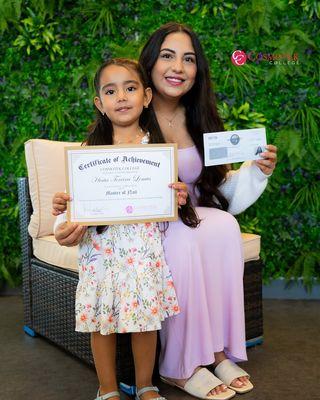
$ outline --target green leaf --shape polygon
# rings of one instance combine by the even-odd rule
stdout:
[[[0,119],[0,147],[2,147],[4,146],[6,134],[7,126],[4,120],[2,119]]]
[[[244,113],[248,113],[250,108],[250,106],[248,102],[245,102],[239,109],[239,113],[241,109],[241,113],[243,111]]]
[[[239,119],[240,119],[244,120],[249,121],[249,119],[246,115],[242,114],[239,115]]]
[[[306,207],[308,208],[316,213],[320,213],[320,195],[319,197],[320,189],[320,181],[312,183],[307,182],[305,186],[304,186],[298,191],[293,200],[291,204],[291,207]]]

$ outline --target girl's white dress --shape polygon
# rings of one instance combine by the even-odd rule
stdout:
[[[99,332],[105,335],[113,333],[138,332],[152,331],[161,329],[161,322],[166,318],[180,313],[171,273],[165,261],[160,231],[156,222],[143,224],[111,225],[102,233],[98,234],[95,227],[89,227],[79,246],[79,281],[76,294],[76,331],[87,332]]]

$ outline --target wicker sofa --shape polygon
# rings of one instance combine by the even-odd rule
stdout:
[[[90,335],[86,334],[75,332],[74,304],[78,275],[76,271],[67,265],[57,266],[55,262],[48,262],[44,253],[39,252],[38,246],[41,236],[31,238],[28,229],[33,212],[33,205],[37,207],[36,201],[31,202],[28,178],[18,178],[18,184],[22,254],[23,291],[24,309],[24,329],[27,334],[34,336],[38,334],[46,338],[75,356],[88,363],[93,365],[93,360],[90,348]],[[255,235],[243,234],[246,259],[244,279],[246,331],[247,346],[259,344],[263,341],[262,299],[261,262],[258,258],[259,250],[246,257],[246,248],[250,241],[260,248],[260,238]],[[133,383],[133,362],[130,343],[130,336],[126,334],[118,335],[117,354],[117,371],[119,379],[129,384]],[[50,242],[51,246],[57,246],[51,231],[50,236],[46,236],[42,239]],[[52,198],[55,188],[48,198]]]

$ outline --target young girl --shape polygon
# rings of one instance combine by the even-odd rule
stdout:
[[[159,398],[158,389],[152,386],[151,379],[154,366],[157,335],[156,331],[161,328],[161,321],[180,312],[170,271],[165,261],[161,241],[161,233],[156,222],[143,224],[113,225],[107,227],[92,227],[84,228],[70,223],[70,229],[76,231],[74,246],[80,239],[79,252],[79,280],[76,296],[76,331],[91,332],[92,351],[100,385],[96,400],[119,398],[116,379],[115,359],[116,333],[132,332],[132,348],[134,356],[137,396],[144,400]],[[143,70],[137,62],[125,59],[114,59],[104,63],[97,72],[94,81],[96,92],[94,103],[97,110],[97,118],[91,129],[86,145],[136,144],[164,142],[160,129],[155,122],[152,108],[148,109],[152,96],[151,89],[147,87]],[[187,195],[182,182],[170,185],[178,191],[178,202],[180,206],[185,205]],[[60,214],[55,225],[58,231],[60,223],[67,224],[64,214]],[[56,215],[60,213],[56,208]]]

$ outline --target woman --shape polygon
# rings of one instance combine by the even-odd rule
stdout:
[[[253,389],[247,374],[232,362],[246,360],[243,290],[243,267],[242,244],[239,227],[232,214],[240,213],[254,202],[261,194],[267,185],[267,176],[272,173],[276,162],[276,147],[269,145],[261,160],[243,164],[239,171],[227,171],[226,166],[203,167],[203,132],[223,131],[223,124],[217,112],[209,74],[209,68],[197,36],[186,26],[175,23],[169,23],[159,28],[150,38],[141,53],[140,61],[148,74],[153,92],[152,104],[160,127],[166,142],[177,142],[179,150],[178,159],[180,179],[188,184],[188,194],[202,222],[197,228],[190,228],[180,221],[169,223],[164,240],[165,257],[173,275],[181,313],[165,322],[161,331],[160,373],[163,380],[201,398],[218,399],[230,398],[228,386],[236,392],[245,392]],[[78,241],[82,234],[81,227],[64,229],[57,227],[56,237],[60,244],[69,245]],[[62,195],[55,195],[54,209],[59,210]],[[200,366],[212,364],[216,367],[213,374]]]

